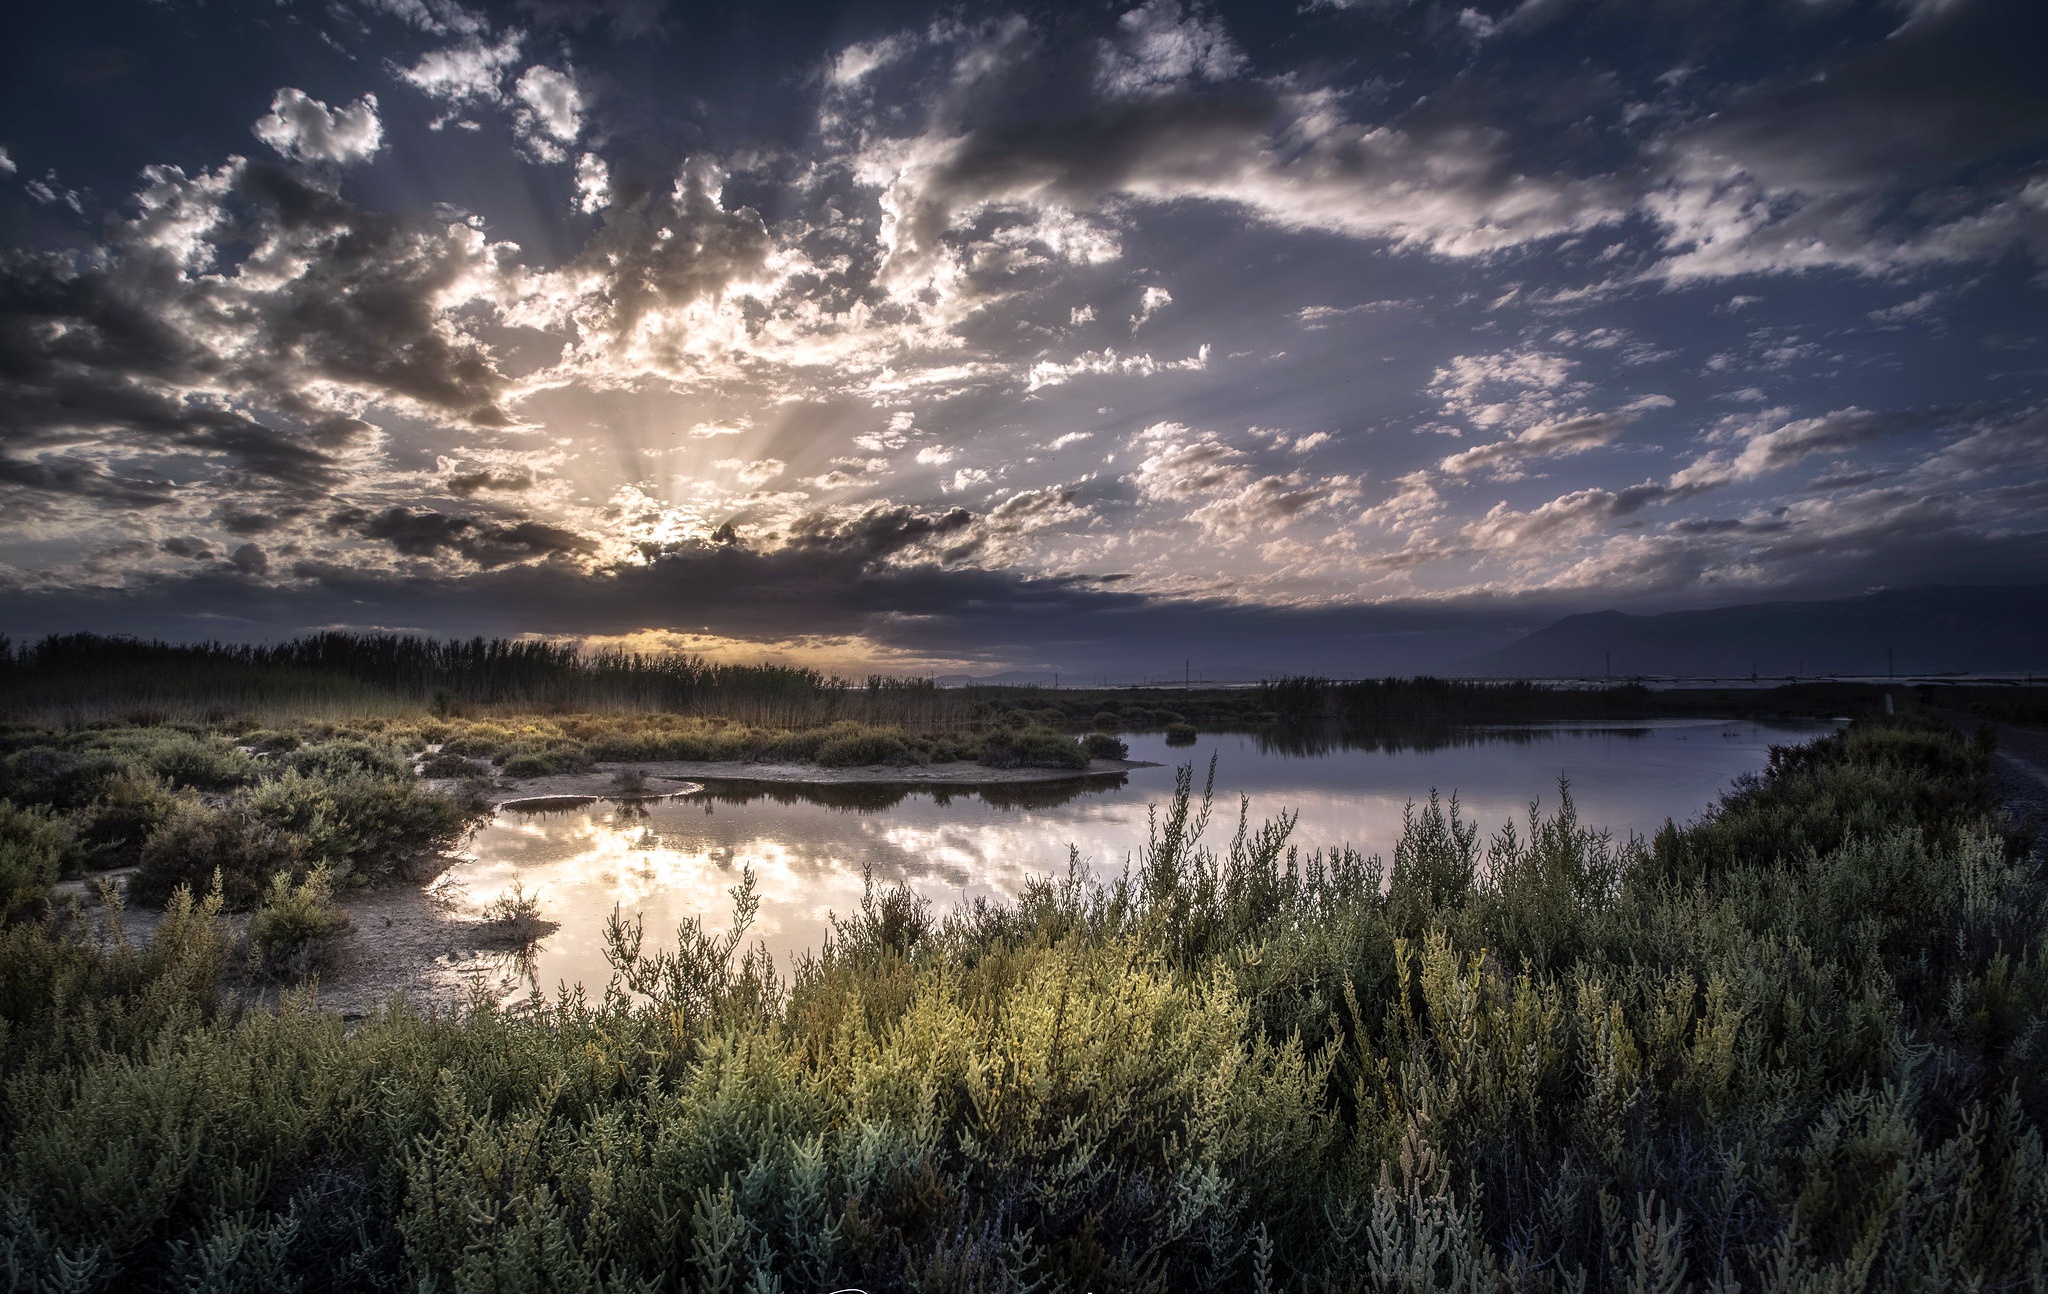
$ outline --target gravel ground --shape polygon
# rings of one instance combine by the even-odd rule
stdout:
[[[2048,730],[1992,721],[1956,712],[1940,711],[1935,712],[1963,732],[1972,734],[1984,726],[1992,729],[1996,738],[1996,768],[2000,783],[2003,811],[2018,825],[2032,827],[2035,839],[2034,857],[2037,862],[2048,862]]]

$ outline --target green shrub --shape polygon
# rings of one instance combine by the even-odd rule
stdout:
[[[176,729],[156,727],[99,731],[85,738],[88,750],[104,750],[126,764],[138,764],[175,786],[207,791],[227,790],[251,784],[262,773],[262,763],[236,748],[227,738],[217,735],[196,735]]]
[[[461,803],[414,780],[397,781],[362,772],[318,779],[289,772],[250,795],[245,811],[253,819],[292,837],[302,858],[328,866],[337,880],[379,881],[394,875],[418,879],[437,873],[446,854],[467,832],[470,817]]]
[[[302,746],[290,753],[285,760],[286,767],[305,775],[334,777],[362,772],[393,779],[410,777],[410,765],[400,754],[385,746],[358,740],[338,740]]]
[[[177,793],[161,777],[143,768],[129,765],[103,782],[98,797],[72,817],[85,869],[103,870],[135,865],[144,841],[192,797],[190,792]]]
[[[0,799],[0,923],[34,912],[41,908],[75,848],[71,834],[58,816],[44,806],[18,807],[12,801]]]
[[[1182,745],[1191,744],[1197,739],[1198,731],[1192,724],[1176,721],[1165,724],[1164,735],[1168,745]]]
[[[900,735],[884,731],[870,730],[831,737],[817,747],[815,761],[825,767],[840,767],[878,765],[901,765],[913,762],[913,754]]]
[[[1108,733],[1102,732],[1091,732],[1085,736],[1084,743],[1087,754],[1092,758],[1115,760],[1127,760],[1129,752],[1127,743]]]
[[[443,779],[470,777],[489,773],[488,766],[474,759],[443,750],[426,755],[419,763],[419,776],[431,779]]]
[[[1113,732],[1123,725],[1125,721],[1123,717],[1113,712],[1104,710],[1096,712],[1092,718],[1092,726],[1098,729]]]
[[[1258,825],[1245,810],[1210,844],[1211,798],[1183,768],[1132,874],[1033,876],[1015,902],[971,903],[937,916],[907,886],[866,886],[860,909],[787,979],[741,949],[754,904],[747,872],[725,933],[692,919],[661,941],[621,914],[606,938],[619,990],[432,1017],[400,1006],[350,1023],[317,1009],[233,1010],[217,992],[221,923],[185,893],[150,944],[82,940],[37,923],[0,929],[0,1269],[20,1288],[1272,1289],[1327,1290],[2032,1289],[2048,1266],[2048,877],[1986,830],[1968,742],[1864,737],[1782,760],[1723,808],[1671,833],[1711,865],[1671,869],[1579,822],[1569,803],[1485,841],[1441,800],[1417,806],[1387,868],[1350,850],[1297,851],[1287,817]],[[1803,802],[1839,841],[1783,850],[1758,824],[1795,822]]]
[[[332,903],[332,874],[323,863],[298,880],[285,873],[274,875],[250,924],[249,935],[259,970],[265,976],[296,982],[331,965],[337,943],[350,927],[350,921]]]
[[[163,905],[180,886],[192,892],[210,891],[216,878],[224,901],[229,908],[246,909],[260,900],[275,876],[301,874],[306,866],[307,837],[256,818],[242,805],[214,806],[184,801],[147,837],[139,853],[138,869],[129,882],[129,894],[142,904]]]
[[[535,777],[589,771],[596,762],[582,743],[570,741],[527,742],[506,753],[499,771],[506,777]]]
[[[100,794],[107,781],[131,767],[130,762],[105,750],[79,751],[38,744],[11,753],[0,767],[0,793],[22,804],[40,804],[62,809],[80,808]]]
[[[1061,769],[1086,769],[1089,756],[1078,742],[1062,734],[1044,729],[1029,729],[1013,732],[997,728],[985,737],[979,761],[986,766],[1001,768],[1035,767]]]

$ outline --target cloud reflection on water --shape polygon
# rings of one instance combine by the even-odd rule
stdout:
[[[594,991],[608,979],[601,931],[612,908],[643,915],[650,938],[663,942],[679,921],[700,916],[711,931],[729,928],[732,886],[752,867],[762,906],[747,941],[762,940],[781,968],[824,941],[833,915],[859,909],[867,870],[882,887],[904,882],[942,913],[969,899],[1013,899],[1029,876],[1065,871],[1071,847],[1097,875],[1113,874],[1135,859],[1145,840],[1147,809],[1170,796],[1175,764],[1193,761],[1199,775],[1217,757],[1216,810],[1209,843],[1223,847],[1245,796],[1253,823],[1285,811],[1299,814],[1293,841],[1304,851],[1346,844],[1390,855],[1405,807],[1435,789],[1458,794],[1462,813],[1489,834],[1506,820],[1522,821],[1532,799],[1554,809],[1560,777],[1569,778],[1582,821],[1648,835],[1667,817],[1690,818],[1706,807],[1734,776],[1763,766],[1768,745],[1810,735],[1813,727],[1686,721],[1625,725],[1466,730],[1445,741],[1418,742],[1409,737],[1313,743],[1242,734],[1207,734],[1193,747],[1168,750],[1158,735],[1132,735],[1133,758],[1161,761],[1122,778],[986,788],[707,783],[699,793],[628,805],[604,801],[546,812],[505,814],[480,832],[453,877],[480,904],[518,882],[539,892],[546,915],[562,925],[539,949],[535,976],[542,989],[580,980]]]

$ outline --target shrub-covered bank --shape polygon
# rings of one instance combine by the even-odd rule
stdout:
[[[784,761],[838,767],[972,760],[989,767],[1084,770],[1092,757],[1122,758],[1127,747],[1109,733],[1066,735],[1035,726],[997,727],[954,738],[846,722],[792,732],[680,716],[617,714],[468,720],[427,717],[285,724],[95,725],[62,731],[27,725],[0,726],[0,915],[34,911],[59,877],[133,866],[130,898],[160,907],[179,884],[203,892],[218,871],[229,909],[249,907],[282,875],[297,883],[323,867],[331,885],[357,885],[395,877],[421,880],[438,873],[484,803],[485,780],[589,771],[600,761]],[[460,790],[445,794],[424,779],[455,780]]]
[[[732,935],[686,926],[672,943],[620,926],[615,987],[531,1012],[428,1019],[396,1007],[353,1028],[310,1005],[236,1014],[215,993],[225,948],[210,902],[177,896],[154,945],[99,948],[32,922],[0,931],[0,1272],[25,1289],[1407,1290],[2026,1289],[2048,1266],[2048,1080],[2041,1065],[2048,986],[2048,897],[2039,874],[1984,819],[1987,749],[1930,727],[1868,725],[1786,755],[1697,824],[1619,847],[1564,811],[1486,840],[1434,799],[1416,812],[1391,860],[1289,850],[1284,818],[1204,845],[1208,802],[1185,783],[1131,876],[1046,878],[1016,903],[932,916],[901,892],[873,895],[820,956],[781,982]]]

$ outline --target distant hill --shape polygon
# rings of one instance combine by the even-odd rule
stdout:
[[[1633,675],[1732,677],[1749,675],[1883,674],[1892,667],[1899,675],[1960,672],[2048,670],[2048,587],[1936,587],[1885,591],[1832,601],[1773,602],[1644,616],[1608,611],[1570,616],[1500,649],[1460,659],[1447,670],[1453,675],[1503,677]]]

